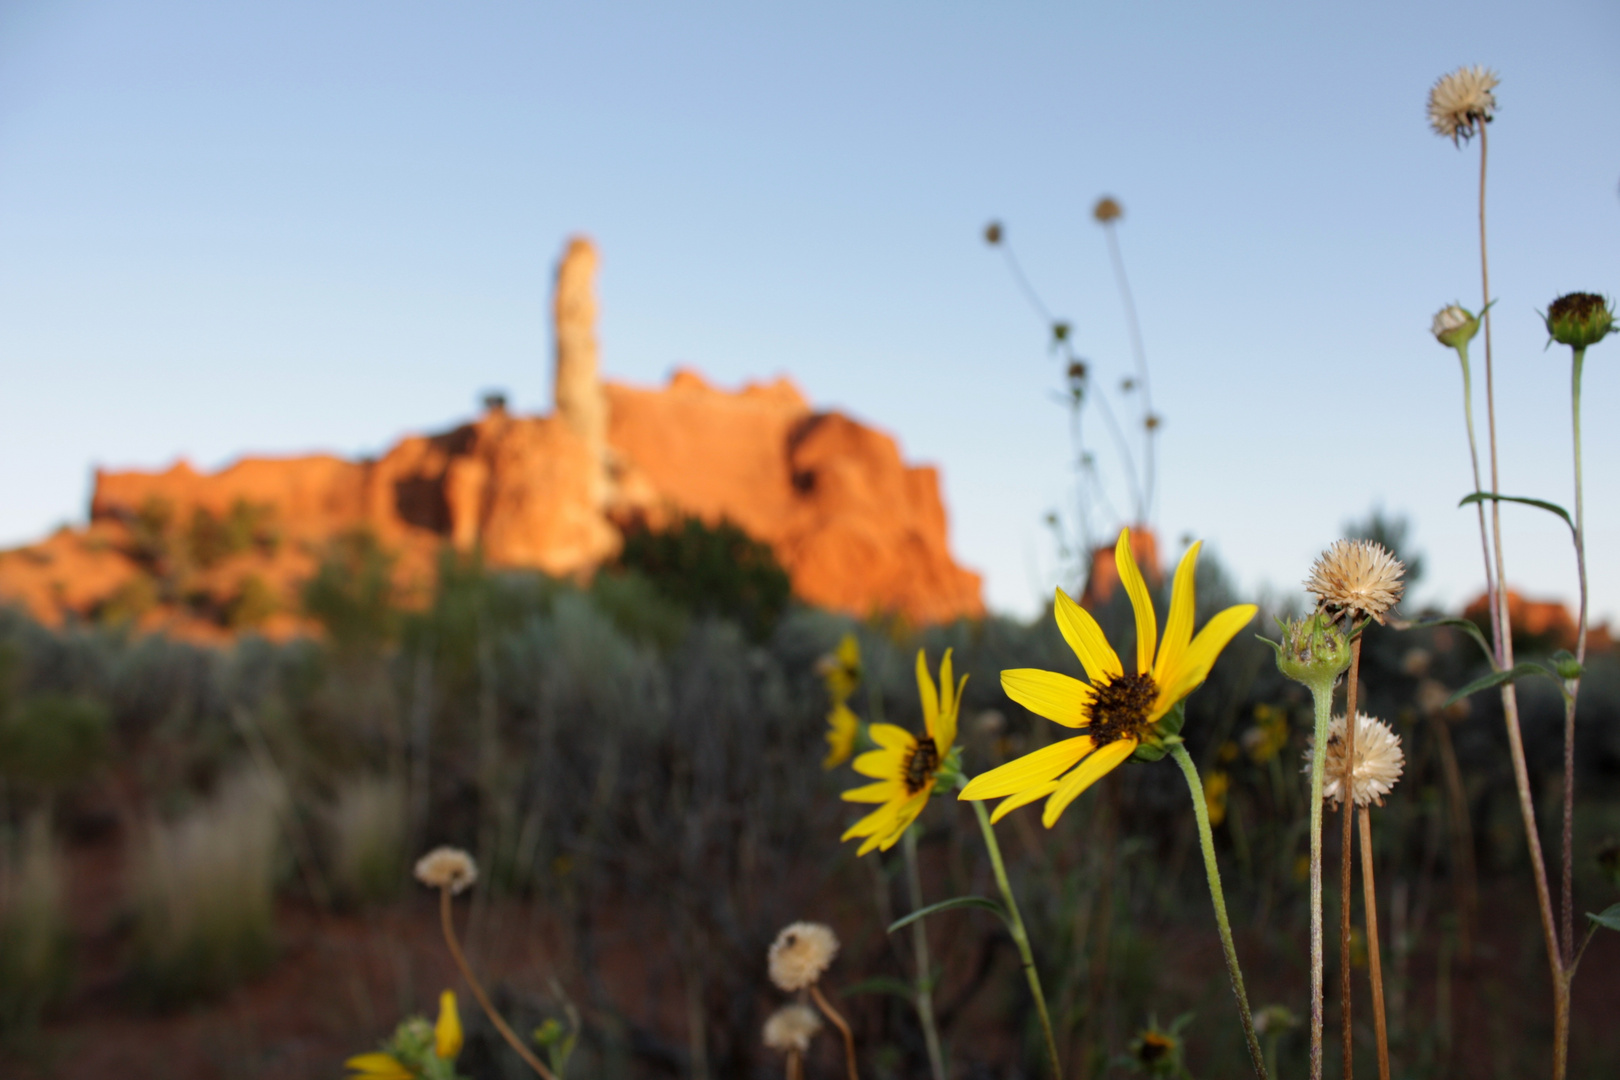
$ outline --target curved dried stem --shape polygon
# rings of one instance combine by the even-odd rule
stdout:
[[[442,930],[453,959],[481,1008],[504,1039],[535,1072],[546,1080],[555,1080],[554,1075],[520,1040],[494,1008],[482,986],[470,969],[455,933],[452,915],[451,890],[446,886],[440,889],[440,907]]]
[[[822,992],[818,984],[812,984],[808,990],[820,1010],[841,1033],[845,1045],[846,1063],[849,1080],[858,1080],[858,1073],[855,1046],[852,1030],[846,1020],[831,1004]]]

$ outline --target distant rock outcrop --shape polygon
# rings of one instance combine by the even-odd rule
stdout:
[[[0,554],[0,598],[21,602],[43,620],[112,614],[134,617],[142,626],[210,637],[247,624],[276,635],[298,632],[297,593],[334,537],[365,527],[398,556],[397,575],[407,587],[427,584],[440,548],[479,549],[492,568],[533,568],[554,575],[587,575],[617,552],[621,527],[636,520],[657,526],[687,516],[732,521],[772,547],[806,601],[855,614],[894,613],[921,624],[983,614],[979,576],[956,565],[948,547],[946,514],[935,469],[905,465],[894,439],[839,413],[815,411],[787,379],[725,391],[682,369],[660,390],[600,382],[597,371],[593,278],[597,253],[586,239],[574,239],[558,269],[556,298],[556,414],[539,417],[512,416],[498,399],[475,421],[437,435],[406,437],[376,460],[354,462],[327,455],[244,459],[214,474],[199,474],[183,461],[162,472],[97,472],[88,528],[63,531],[38,544]],[[178,535],[188,538],[180,547],[159,540]]]

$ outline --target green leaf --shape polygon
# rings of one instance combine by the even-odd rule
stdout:
[[[1545,510],[1559,516],[1574,533],[1576,528],[1568,512],[1557,504],[1535,498],[1500,495],[1482,492],[1475,492],[1463,498],[1459,504],[1459,508],[1469,504],[1488,500],[1512,502],[1527,505]]]
[[[990,911],[1010,926],[1009,918],[1004,908],[999,902],[985,897],[969,896],[953,898],[926,906],[895,921],[887,928],[890,933],[934,913],[962,907],[975,907]]]
[[[1611,905],[1601,913],[1597,914],[1588,913],[1587,918],[1599,926],[1620,932],[1620,902]]]
[[[1441,626],[1448,626],[1458,628],[1469,634],[1480,646],[1487,660],[1495,666],[1494,652],[1488,642],[1479,626],[1471,620],[1455,617],[1436,617],[1396,624],[1397,629],[1422,628]]]
[[[909,1002],[916,1001],[916,988],[900,979],[884,976],[879,976],[866,979],[849,986],[840,992],[840,997],[848,997],[869,993],[884,993],[899,997]]]
[[[1562,685],[1556,674],[1540,664],[1524,661],[1505,671],[1497,671],[1478,679],[1455,692],[1447,699],[1442,708],[1447,708],[1453,704],[1481,690],[1507,683],[1532,675],[1537,675],[1550,678]]]

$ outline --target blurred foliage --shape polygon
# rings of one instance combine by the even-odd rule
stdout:
[[[714,526],[692,516],[661,530],[635,524],[625,530],[624,544],[615,564],[618,569],[638,572],[663,594],[694,614],[724,618],[737,622],[754,642],[765,640],[777,624],[791,599],[791,581],[768,545],[748,535],[742,528],[724,518]]]
[[[104,705],[85,696],[48,692],[21,701],[0,713],[0,777],[27,788],[53,790],[79,780],[106,757],[109,737],[109,715]]]
[[[0,1035],[34,1028],[45,1009],[62,997],[72,980],[72,944],[66,921],[65,878],[61,855],[52,837],[48,814],[36,813],[15,838],[0,829]]]
[[[342,650],[357,651],[378,649],[395,635],[400,624],[399,602],[392,576],[394,558],[369,529],[356,529],[339,536],[328,547],[317,571],[304,587],[303,601],[306,612],[320,623],[334,643]]]

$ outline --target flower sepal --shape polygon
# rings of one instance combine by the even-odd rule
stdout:
[[[951,747],[935,774],[936,778],[931,797],[954,794],[960,787],[965,786],[967,779],[962,770],[961,763],[962,747],[958,744]]]
[[[1317,612],[1303,619],[1278,620],[1282,639],[1281,643],[1259,638],[1274,648],[1278,670],[1287,677],[1311,688],[1315,692],[1327,693],[1349,665],[1351,649],[1348,639],[1323,612]]]
[[[1587,293],[1571,293],[1554,300],[1543,317],[1549,336],[1549,346],[1553,341],[1581,350],[1602,340],[1615,327],[1614,310],[1603,296]]]
[[[1172,747],[1184,741],[1179,733],[1185,722],[1185,702],[1178,702],[1166,715],[1156,722],[1128,760],[1144,762],[1152,762],[1160,760],[1167,755]]]

